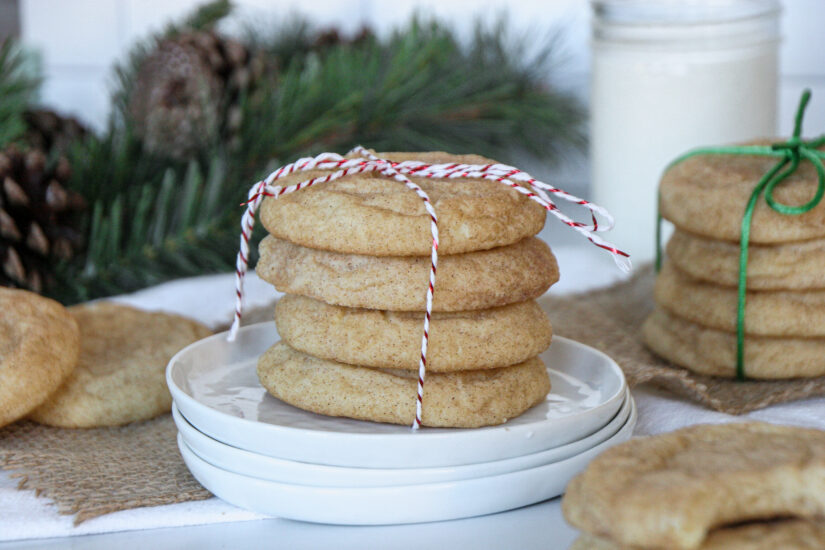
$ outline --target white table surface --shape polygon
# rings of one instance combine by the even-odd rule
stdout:
[[[74,529],[71,517],[59,516],[47,499],[36,497],[32,491],[16,491],[16,481],[0,472],[0,542],[0,550],[31,548],[55,549],[86,548],[148,549],[195,548],[201,549],[270,547],[295,549],[314,548],[383,548],[388,549],[455,548],[494,549],[498,548],[541,549],[566,549],[578,534],[563,521],[559,498],[509,512],[475,518],[430,524],[372,527],[347,527],[311,524],[259,516],[233,507],[214,498],[206,501],[120,512],[88,521]],[[633,391],[640,412],[636,435],[659,433],[698,423],[760,420],[825,429],[825,398],[780,405],[738,417],[713,412],[660,391],[641,387]],[[122,298],[127,302],[144,307],[184,313],[214,325],[226,320],[232,301],[231,276],[212,276],[169,283]],[[614,282],[622,277],[607,255],[592,247],[566,241],[554,248],[561,267],[562,279],[553,289],[554,293],[580,291]],[[251,305],[269,300],[275,291],[260,281],[249,277],[249,296]],[[9,531],[11,525],[24,526],[27,532],[47,537],[67,533],[72,536],[7,541],[16,536]],[[216,289],[225,289],[224,294],[207,301],[202,299],[205,292],[214,294]]]

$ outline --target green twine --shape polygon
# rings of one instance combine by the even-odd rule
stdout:
[[[666,171],[689,158],[700,155],[748,155],[777,158],[778,162],[760,179],[749,198],[741,224],[738,288],[737,317],[737,332],[736,375],[739,380],[746,380],[744,361],[745,317],[748,249],[753,212],[760,197],[764,193],[765,202],[775,211],[784,215],[798,215],[809,211],[819,204],[825,193],[825,167],[823,163],[825,152],[817,150],[825,144],[825,135],[812,140],[801,140],[801,135],[804,113],[811,96],[811,91],[807,89],[803,92],[796,114],[793,136],[786,142],[775,143],[769,146],[742,146],[702,148],[693,150],[677,158],[667,166]],[[786,205],[775,200],[773,195],[775,187],[796,171],[802,160],[810,162],[816,170],[818,181],[817,189],[812,199],[803,205],[796,206]],[[655,271],[660,271],[662,258],[661,243],[661,214],[657,211]]]

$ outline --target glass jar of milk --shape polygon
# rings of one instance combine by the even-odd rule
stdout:
[[[780,5],[777,0],[591,0],[594,14],[592,25],[591,152],[593,201],[607,208],[616,217],[616,226],[609,240],[630,253],[637,263],[653,257],[657,183],[668,162],[691,148],[774,136],[776,131],[777,74]]]

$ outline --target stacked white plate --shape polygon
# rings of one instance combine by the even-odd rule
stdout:
[[[221,499],[246,509],[285,518],[324,523],[374,525],[425,522],[470,517],[517,508],[560,495],[571,478],[604,449],[630,438],[636,421],[636,409],[619,366],[604,354],[571,340],[555,336],[551,348],[542,355],[553,385],[547,400],[501,426],[473,429],[424,428],[415,433],[408,427],[321,416],[289,406],[268,395],[256,379],[256,358],[279,339],[274,322],[241,328],[235,342],[227,342],[225,332],[190,345],[171,359],[166,378],[174,399],[173,415],[178,429],[178,446],[189,469],[201,484]]]

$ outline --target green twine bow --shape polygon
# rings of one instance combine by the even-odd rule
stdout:
[[[793,135],[788,141],[773,144],[769,146],[742,146],[702,148],[693,150],[679,157],[668,165],[665,171],[689,158],[700,155],[749,155],[778,158],[778,163],[762,176],[749,198],[741,224],[737,316],[737,341],[736,372],[738,380],[745,380],[744,351],[746,288],[749,238],[754,209],[763,191],[767,204],[775,211],[784,215],[798,215],[809,211],[819,204],[825,193],[825,167],[823,163],[825,152],[817,150],[825,144],[825,135],[812,140],[801,140],[802,120],[811,95],[810,90],[806,89],[803,93],[797,110]],[[778,202],[773,196],[775,187],[793,173],[804,159],[810,162],[816,170],[818,180],[817,189],[812,199],[803,205],[793,206]],[[657,245],[655,266],[658,273],[661,266],[661,215],[657,213],[656,241]]]

